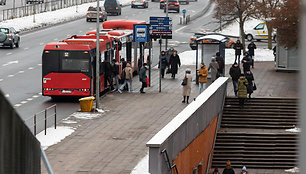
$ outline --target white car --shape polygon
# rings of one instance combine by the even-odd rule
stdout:
[[[245,35],[247,40],[249,41],[256,40],[260,41],[261,40],[267,40],[268,38],[268,30],[267,26],[265,22],[262,22],[260,23],[251,30],[245,31]],[[274,30],[272,33],[272,38],[274,41],[276,37],[276,33]]]

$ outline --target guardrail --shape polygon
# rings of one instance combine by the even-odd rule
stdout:
[[[25,119],[25,123],[33,121],[31,125],[27,124],[30,129],[34,128],[32,129],[33,133],[36,137],[37,131],[39,125],[40,126],[41,126],[40,122],[44,122],[44,130],[46,136],[48,124],[48,118],[54,117],[54,127],[56,130],[57,113],[57,111],[56,104],[55,104],[51,106],[42,111],[38,112],[39,113],[34,114],[34,116],[26,120]]]
[[[3,21],[16,18],[32,15],[49,11],[53,11],[77,5],[80,5],[84,3],[95,2],[97,1],[95,0],[56,0],[48,2],[35,4],[27,4],[27,5],[15,8],[6,9],[4,10],[0,13],[0,22]]]

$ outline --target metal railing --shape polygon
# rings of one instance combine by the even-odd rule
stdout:
[[[178,174],[178,172],[176,164],[171,165],[168,154],[166,149],[162,150],[161,153],[162,153],[166,163],[167,163],[168,167],[169,170],[171,174],[172,174],[173,168],[174,170],[176,173],[177,174]]]
[[[54,127],[56,130],[57,114],[57,109],[56,104],[55,104],[51,106],[42,111],[41,111],[37,113],[33,115],[35,116],[28,118],[30,119],[25,120],[25,123],[30,122],[33,118],[33,124],[27,124],[30,129],[34,128],[32,129],[33,133],[36,137],[37,133],[38,126],[39,126],[43,125],[38,123],[44,122],[43,130],[44,130],[46,136],[48,124],[48,119],[51,118],[54,120]],[[41,130],[40,128],[39,130]]]
[[[56,0],[52,1],[43,3],[27,4],[24,6],[2,10],[2,12],[0,12],[0,22],[3,21],[16,18],[32,15],[49,11],[53,11],[77,5],[80,5],[84,3],[95,2],[97,1],[95,0]]]

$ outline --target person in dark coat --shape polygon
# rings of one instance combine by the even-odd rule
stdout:
[[[230,69],[229,73],[232,79],[233,86],[234,90],[235,96],[237,96],[237,88],[238,80],[240,76],[241,72],[240,68],[236,62],[235,62]]]
[[[248,98],[251,98],[251,94],[253,93],[253,84],[254,78],[253,74],[250,70],[245,73],[245,77],[247,80],[248,81],[247,90],[248,96],[249,94]]]
[[[122,66],[122,70],[124,70],[125,69],[127,65],[127,60],[126,62],[124,58],[122,58],[120,59]],[[124,83],[124,79],[120,79],[120,84],[123,84]],[[125,85],[124,90],[128,91],[128,85]]]
[[[115,91],[119,89],[119,77],[118,79],[119,73],[119,66],[117,61],[116,63],[116,59],[113,59],[112,62],[111,66],[112,72],[112,77],[115,81],[116,87],[117,88],[112,91]]]
[[[175,51],[173,47],[170,47],[169,51],[168,49],[166,53],[168,63],[170,60],[170,56],[173,55],[174,51]]]
[[[168,65],[167,57],[164,50],[163,52],[162,50],[160,57],[159,61],[160,59],[161,61],[161,77],[164,78],[165,70]],[[160,62],[159,65],[160,67]]]
[[[208,71],[211,70],[211,81],[213,82],[218,78],[217,75],[219,72],[218,73],[219,66],[214,57],[211,61],[210,65],[209,63]]]
[[[238,66],[240,66],[240,61],[241,51],[243,50],[243,46],[240,41],[239,38],[234,45],[234,47],[233,47],[235,50],[235,61],[236,63],[238,58]]]
[[[105,77],[107,86],[109,84],[111,90],[112,90],[114,89],[113,84],[112,77],[113,79],[112,74],[112,67],[110,63],[108,62],[106,62],[105,65]]]
[[[124,58],[120,58],[122,59],[120,60],[122,64],[122,69],[124,69],[126,67],[127,63]]]
[[[145,87],[147,87],[147,83],[146,81],[147,75],[146,77],[147,66],[146,68],[147,64],[145,63],[144,63],[140,70],[139,75],[139,80],[142,84],[140,91],[140,93],[145,93],[144,90]]]
[[[218,74],[220,74],[216,77],[218,78],[218,76],[224,76],[224,72],[225,62],[223,58],[220,54],[220,52],[217,52],[216,55],[216,60],[219,66],[218,69]]]
[[[222,174],[235,174],[235,173],[232,167],[231,168],[231,164],[229,160],[228,160],[226,164],[226,168],[224,169]]]
[[[250,68],[252,61],[250,57],[249,56],[248,52],[247,51],[244,55],[244,57],[241,62],[243,63],[243,70],[245,74],[249,69],[250,71]]]
[[[176,75],[178,71],[178,67],[182,66],[181,65],[180,59],[178,55],[176,50],[174,50],[173,55],[170,56],[170,58],[169,63],[171,67],[170,67],[173,80],[174,78],[175,80],[175,73]]]
[[[248,45],[248,49],[249,55],[252,61],[251,66],[252,64],[252,68],[254,68],[254,57],[253,59],[254,55],[254,50],[257,48],[254,42],[253,41]]]

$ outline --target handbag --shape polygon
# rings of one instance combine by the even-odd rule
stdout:
[[[188,77],[187,79],[186,75],[185,74],[185,76],[182,83],[181,84],[182,86],[186,86],[187,84]]]
[[[146,85],[149,86],[150,86],[150,82],[148,76],[146,79]]]
[[[253,87],[253,91],[257,90],[257,87],[254,81]]]
[[[166,74],[172,73],[171,72],[171,70],[169,66],[166,70]]]

